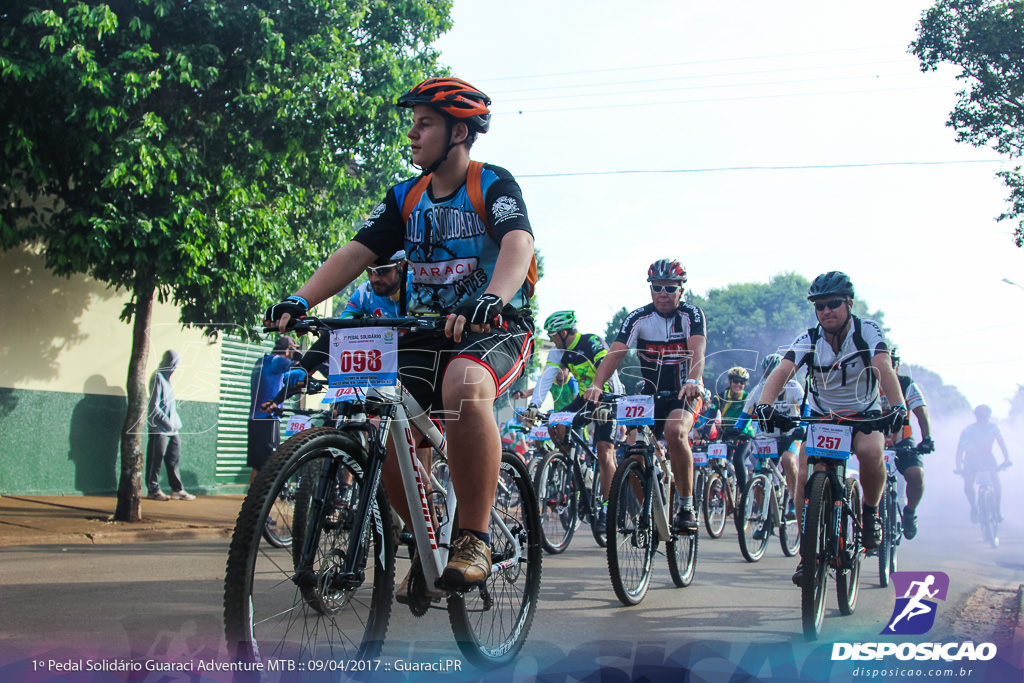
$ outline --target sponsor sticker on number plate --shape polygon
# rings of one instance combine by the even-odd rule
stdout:
[[[809,424],[806,452],[810,455],[820,457],[826,457],[840,459],[847,459],[851,456],[852,434],[852,427],[843,425],[823,424]]]

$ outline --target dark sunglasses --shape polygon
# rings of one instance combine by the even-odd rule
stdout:
[[[367,267],[366,272],[368,276],[373,275],[380,277],[386,276],[394,269],[398,267],[398,264],[389,264],[373,267]]]
[[[680,290],[682,287],[675,285],[664,286],[666,285],[657,285],[651,284],[650,287],[651,291],[655,293],[665,292],[669,294],[673,294]]]
[[[838,298],[824,302],[815,302],[814,304],[815,310],[819,312],[823,311],[827,308],[833,310],[839,307],[845,303],[845,299]]]

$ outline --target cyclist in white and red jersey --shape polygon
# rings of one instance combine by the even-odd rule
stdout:
[[[783,355],[783,360],[767,380],[754,415],[766,431],[789,419],[780,419],[771,403],[800,365],[807,365],[809,376],[808,406],[813,417],[833,413],[868,419],[881,417],[880,384],[886,395],[896,398],[888,415],[888,431],[894,431],[904,424],[907,413],[899,383],[891,364],[887,343],[880,326],[873,321],[860,319],[852,313],[854,289],[848,275],[838,271],[830,271],[815,278],[808,291],[808,299],[814,304],[818,325],[799,336]],[[882,541],[882,524],[877,511],[886,479],[883,456],[884,436],[879,430],[867,433],[857,432],[853,438],[853,450],[858,457],[863,500],[863,546],[867,549],[876,548]],[[807,454],[802,446],[797,484],[798,500],[803,500],[807,473]],[[798,565],[793,582],[799,583],[803,565]]]
[[[693,500],[693,458],[688,436],[696,414],[700,412],[707,329],[704,313],[699,307],[682,300],[687,275],[684,266],[675,259],[661,259],[649,266],[647,279],[650,284],[652,302],[631,312],[625,319],[604,361],[599,367],[592,387],[584,392],[584,398],[595,403],[600,397],[600,387],[618,367],[630,347],[636,348],[644,386],[644,394],[671,391],[675,397],[668,400],[657,400],[655,404],[656,432],[664,432],[681,507],[672,523],[674,528],[681,533],[696,533],[697,521]]]

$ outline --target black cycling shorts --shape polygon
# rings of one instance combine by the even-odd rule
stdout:
[[[458,406],[444,407],[442,399],[442,385],[447,367],[455,358],[469,358],[485,368],[493,378],[496,388],[496,398],[507,392],[524,371],[533,352],[534,336],[532,319],[525,317],[504,319],[502,327],[487,333],[468,333],[457,343],[443,335],[412,332],[399,337],[398,372],[401,383],[419,404],[432,415],[439,419],[449,418],[457,418]]]
[[[893,445],[896,452],[896,460],[895,462],[897,470],[900,474],[905,476],[906,470],[912,467],[923,467],[923,458],[921,454],[915,451],[902,450],[898,447],[901,443],[905,443],[910,446],[913,446],[912,441],[908,439]]]

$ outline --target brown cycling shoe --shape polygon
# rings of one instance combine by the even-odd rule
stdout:
[[[456,589],[473,586],[482,586],[491,572],[491,554],[490,549],[484,542],[468,531],[463,531],[457,540],[452,544],[448,563],[440,579],[446,587]]]

